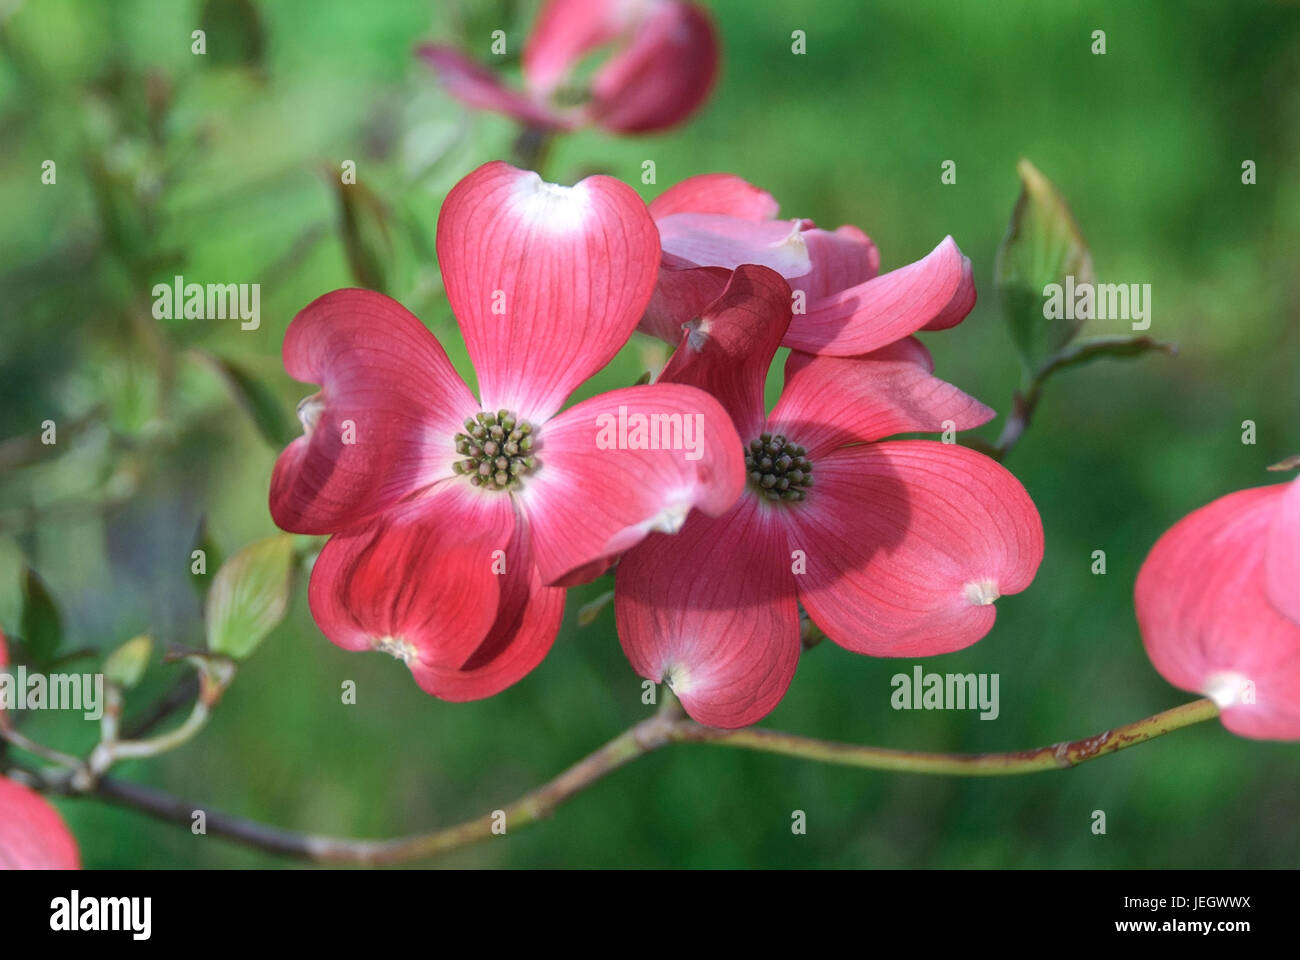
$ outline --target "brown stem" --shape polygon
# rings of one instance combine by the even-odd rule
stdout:
[[[730,731],[704,727],[683,716],[677,701],[669,696],[658,713],[627,730],[549,782],[496,811],[442,830],[389,840],[360,840],[296,833],[188,804],[155,789],[109,778],[100,779],[90,795],[171,822],[190,826],[195,810],[205,810],[207,830],[261,850],[322,863],[384,865],[432,858],[546,818],[567,799],[633,760],[671,743],[705,743],[786,755],[828,763],[899,772],[974,776],[1020,774],[1070,768],[1217,716],[1217,707],[1208,699],[1195,701],[1089,738],[1050,745],[1033,750],[974,755],[921,753],[818,740],[780,732],[753,728]]]
[[[997,443],[990,455],[1000,463],[1010,452],[1028,427],[1041,395],[1042,380],[1036,379],[1024,393],[1017,391],[1013,397],[1013,405]]]
[[[833,764],[899,772],[968,776],[1018,775],[1072,767],[1217,716],[1218,709],[1211,699],[1200,699],[1126,725],[1079,740],[1062,742],[1029,750],[983,754],[930,753],[907,751],[821,740],[752,727],[735,730],[720,730],[685,721],[674,726],[673,739],[678,742],[700,742],[799,757]]]
[[[297,833],[209,810],[200,805],[184,802],[155,789],[110,778],[101,778],[92,795],[111,803],[128,807],[169,822],[190,826],[195,812],[204,809],[207,830],[259,849],[322,863],[385,865],[431,858],[546,818],[567,799],[624,765],[671,742],[672,727],[681,717],[676,701],[670,698],[657,714],[637,724],[546,783],[497,811],[439,831],[388,840],[359,840]]]
[[[512,147],[515,163],[520,169],[536,171],[541,175],[554,137],[554,131],[546,128],[528,125],[522,128],[515,140]]]

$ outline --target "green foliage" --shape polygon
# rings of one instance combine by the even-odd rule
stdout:
[[[266,382],[237,361],[212,352],[199,350],[196,355],[220,374],[234,398],[248,414],[267,443],[278,450],[292,441],[301,432],[279,398]]]
[[[390,289],[387,279],[388,266],[394,258],[394,243],[389,224],[389,214],[384,204],[373,191],[362,183],[344,183],[339,181],[336,186],[340,217],[340,230],[349,267],[357,285],[385,293]]]
[[[251,0],[204,0],[199,20],[208,44],[208,55],[218,64],[246,67],[259,67],[263,62],[265,42],[263,27],[257,5]]]
[[[1003,244],[999,249],[995,274],[998,294],[1015,342],[1030,373],[1036,371],[1078,333],[1084,319],[1048,319],[1043,316],[1044,287],[1049,284],[1064,284],[1068,275],[1078,283],[1095,282],[1091,253],[1062,193],[1029,160],[1021,159],[1018,165],[1021,188]]]
[[[22,598],[21,633],[26,657],[40,669],[52,662],[58,651],[62,640],[62,625],[60,616],[48,589],[41,577],[29,567],[25,567],[22,576]]]
[[[248,658],[285,615],[289,601],[293,563],[293,538],[286,534],[280,534],[246,546],[227,560],[218,571],[207,599],[206,612],[208,647],[210,651],[239,660]]]
[[[125,690],[133,689],[143,677],[148,666],[152,650],[152,639],[147,635],[139,635],[126,642],[111,652],[104,662],[103,672],[108,680]]]

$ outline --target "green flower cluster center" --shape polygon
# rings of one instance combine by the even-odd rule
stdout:
[[[803,447],[792,443],[783,436],[764,433],[749,443],[745,453],[746,468],[750,484],[768,500],[796,502],[804,500],[809,488],[813,485],[812,466]]]
[[[481,412],[465,421],[465,432],[455,434],[456,452],[467,459],[455,461],[453,468],[456,473],[467,476],[472,484],[490,489],[507,491],[519,489],[522,478],[537,469],[540,463],[531,452],[534,445],[533,426],[505,409],[495,412]]]

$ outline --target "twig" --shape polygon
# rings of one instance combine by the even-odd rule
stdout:
[[[542,174],[554,135],[553,131],[546,128],[528,125],[524,127],[517,136],[512,146],[515,164],[521,169],[535,171]]]
[[[82,761],[78,758],[44,746],[32,740],[19,732],[11,726],[0,726],[0,739],[16,748],[62,767],[73,768],[80,766]]]
[[[1156,340],[1148,336],[1115,335],[1093,337],[1070,344],[1060,350],[1034,374],[1024,391],[1017,391],[1013,397],[1013,405],[996,445],[990,449],[984,443],[970,444],[1000,462],[1014,447],[1030,424],[1035,410],[1041,398],[1043,388],[1050,377],[1061,370],[1105,356],[1120,357],[1136,356],[1152,351],[1162,352],[1170,356],[1177,356],[1178,350],[1176,343]]]
[[[62,452],[66,447],[52,449],[54,445],[47,445],[40,443],[40,430],[33,430],[28,433],[14,436],[0,442],[0,469],[7,471],[35,463]],[[103,414],[103,408],[97,405],[87,412],[67,423],[59,425],[58,429],[65,440],[77,435],[96,422]]]
[[[431,858],[491,837],[497,832],[514,830],[549,816],[556,807],[581,790],[630,762],[669,743],[672,729],[681,717],[675,700],[669,698],[657,714],[638,723],[556,777],[501,809],[446,829],[392,840],[356,840],[298,833],[211,811],[199,805],[186,803],[154,789],[108,778],[100,779],[93,795],[169,822],[190,825],[196,810],[204,810],[207,829],[258,849],[324,863],[383,865]]]
[[[161,820],[190,826],[195,811],[203,809],[208,831],[261,850],[321,863],[382,865],[429,859],[545,818],[570,797],[627,764],[670,743],[708,743],[802,758],[827,763],[898,772],[971,776],[1023,774],[1070,768],[1217,716],[1217,706],[1208,699],[1198,700],[1089,738],[1045,746],[1035,750],[985,754],[932,754],[824,741],[781,732],[751,728],[731,731],[705,727],[683,717],[676,701],[670,694],[658,713],[622,733],[554,779],[498,810],[442,830],[389,840],[362,840],[302,834],[215,812],[148,787],[103,777],[89,794],[108,802],[139,811]]]
[[[124,739],[135,740],[143,738],[160,723],[199,694],[199,680],[196,674],[186,673],[163,698],[151,706],[146,713],[124,728]]]
[[[678,724],[673,731],[674,742],[701,742],[810,759],[825,763],[898,772],[967,776],[1018,775],[1072,767],[1218,716],[1218,709],[1212,700],[1201,699],[1081,740],[1063,742],[1025,751],[982,754],[929,753],[897,750],[821,740],[752,727],[731,731],[706,727],[690,722]]]
[[[1017,390],[1013,397],[1012,410],[1008,415],[1002,432],[993,450],[990,454],[994,459],[1000,462],[1010,453],[1031,422],[1033,413],[1041,396],[1042,380],[1036,379],[1024,394]]]

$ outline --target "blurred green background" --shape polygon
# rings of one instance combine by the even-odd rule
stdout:
[[[1001,751],[1085,736],[1191,699],[1158,677],[1144,655],[1132,613],[1131,585],[1147,549],[1181,515],[1231,490],[1280,480],[1262,468],[1300,450],[1300,165],[1300,8],[1291,3],[1136,3],[709,0],[725,49],[720,81],[706,108],[681,130],[621,141],[593,131],[557,143],[544,172],[562,183],[601,169],[633,183],[647,199],[682,177],[732,171],[773,192],[786,215],[862,226],[880,246],[885,270],[917,259],[950,233],[973,260],[981,302],[960,328],[926,337],[942,375],[1005,413],[1021,369],[993,297],[993,260],[1018,191],[1016,159],[1027,156],[1064,191],[1091,246],[1100,280],[1153,284],[1153,336],[1178,341],[1182,355],[1098,362],[1052,381],[1032,427],[1007,461],[1037,501],[1047,533],[1047,555],[1033,587],[1001,602],[994,632],[967,652],[924,661],[928,670],[1001,674],[1001,716],[891,711],[889,676],[913,663],[856,657],[825,642],[804,656],[790,694],[765,724],[811,735],[918,750]],[[201,516],[223,553],[274,531],[264,500],[276,450],[197,351],[219,355],[268,389],[281,429],[310,388],[291,382],[278,363],[283,331],[299,307],[367,272],[426,321],[470,376],[430,251],[439,204],[452,183],[483,161],[510,155],[514,126],[450,102],[410,52],[422,40],[454,41],[484,57],[493,28],[519,50],[536,4],[283,0],[256,4],[256,32],[238,4],[134,0],[5,2],[0,2],[0,627],[18,632],[22,562],[43,575],[64,619],[64,648],[108,648],[147,630],[162,644],[201,645],[204,630],[188,559]],[[449,866],[654,867],[1295,867],[1300,860],[1296,745],[1243,741],[1208,723],[1072,771],[990,781],[887,775],[703,746],[673,746],[597,784],[544,823],[438,861]],[[164,758],[125,764],[117,773],[228,812],[314,832],[380,837],[450,824],[501,806],[647,714],[606,609],[591,627],[576,626],[577,608],[609,588],[608,580],[572,592],[563,630],[548,660],[524,681],[488,701],[454,706],[425,696],[396,661],[337,650],[313,626],[301,580],[288,617],[248,663],[199,739]],[[288,862],[86,800],[58,800],[91,866],[285,866]],[[153,321],[149,288],[178,272],[197,282],[261,282],[261,330],[241,333],[235,321]],[[27,716],[26,733],[71,751],[90,748],[95,725],[62,714]],[[341,162],[355,160],[361,190],[350,196],[368,254],[348,257],[336,184]],[[660,352],[638,338],[583,393],[631,383]],[[127,709],[139,713],[186,669],[156,661]],[[56,447],[35,444],[45,418],[60,424]],[[206,27],[208,55],[192,55],[190,33]],[[791,835],[792,810],[807,811],[808,835]],[[358,705],[341,705],[340,683],[356,680]],[[807,55],[790,54],[793,29],[807,31]],[[639,183],[645,159],[656,161],[658,186]],[[1091,834],[1091,811],[1106,811],[1107,835]],[[1108,574],[1090,574],[1095,549],[1107,551]],[[1106,30],[1106,55],[1090,54],[1093,30]],[[57,185],[40,183],[44,160],[57,161]],[[942,161],[956,161],[957,183],[940,184]],[[1241,184],[1246,159],[1258,164],[1258,184]],[[1257,423],[1257,444],[1241,443],[1245,419]],[[1114,320],[1084,332],[1126,332]]]

